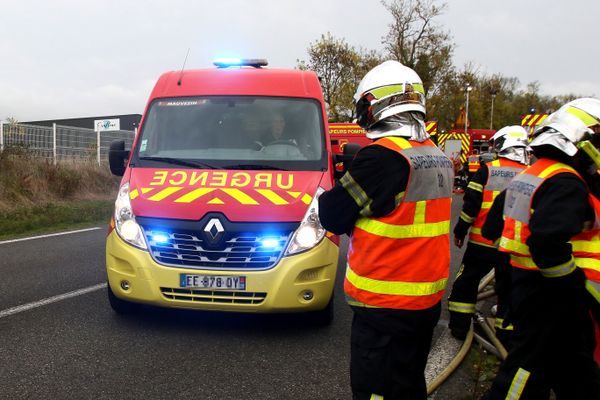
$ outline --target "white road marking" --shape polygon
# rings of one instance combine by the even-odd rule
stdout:
[[[37,301],[17,306],[7,309],[0,311],[0,319],[5,317],[36,308],[60,301],[92,292],[105,288],[107,287],[107,283],[101,283],[96,285],[69,292]]]
[[[62,232],[50,234],[36,236],[16,239],[1,241],[0,240],[0,245],[5,244],[17,242],[37,239],[65,235],[85,232],[102,229],[101,227],[92,227],[94,228],[89,228],[77,230]]]

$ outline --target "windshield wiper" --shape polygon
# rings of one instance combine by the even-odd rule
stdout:
[[[235,164],[233,165],[229,165],[222,168],[226,169],[230,169],[249,170],[273,170],[288,171],[288,169],[283,168],[275,167],[271,165],[257,164]]]
[[[163,162],[176,165],[186,166],[194,168],[219,169],[219,167],[205,163],[197,161],[186,160],[174,158],[166,157],[137,157],[143,161],[152,161]]]

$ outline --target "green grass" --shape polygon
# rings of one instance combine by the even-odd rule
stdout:
[[[500,363],[496,356],[489,353],[483,349],[478,344],[474,342],[464,362],[468,365],[471,371],[472,381],[471,395],[468,399],[479,399],[491,386],[496,376]]]
[[[16,207],[8,211],[0,211],[0,239],[6,239],[66,230],[102,225],[107,225],[114,208],[114,200],[79,200],[75,201]]]
[[[93,162],[80,162],[66,161],[55,164],[47,160],[39,158],[27,148],[12,147],[0,152],[0,239],[5,239],[80,228],[107,224],[113,211],[115,195],[118,189],[120,178],[113,176],[106,166],[99,166]]]

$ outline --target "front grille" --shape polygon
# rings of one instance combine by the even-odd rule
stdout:
[[[272,268],[280,259],[288,241],[289,233],[285,235],[269,235],[261,236],[245,233],[230,233],[219,243],[215,245],[207,242],[201,233],[190,231],[178,231],[172,232],[145,230],[146,239],[152,256],[159,264],[170,266],[204,269],[239,270],[262,270]],[[264,239],[272,239],[271,247],[264,247]]]
[[[166,299],[173,300],[200,303],[238,304],[261,304],[265,299],[268,293],[260,292],[244,292],[203,290],[160,287],[161,292]]]

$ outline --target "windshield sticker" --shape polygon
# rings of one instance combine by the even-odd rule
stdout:
[[[143,152],[146,150],[147,146],[147,139],[143,139],[140,146],[140,151]]]
[[[204,104],[208,101],[206,100],[187,100],[183,101],[160,101],[156,104],[159,106],[166,106],[168,107],[173,106],[177,107],[186,106],[195,106]]]

